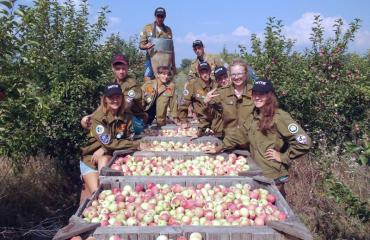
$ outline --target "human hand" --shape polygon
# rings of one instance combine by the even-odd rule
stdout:
[[[80,122],[82,127],[85,129],[90,129],[92,124],[91,115],[86,115],[88,116],[84,116],[81,120],[81,122]]]
[[[221,152],[223,148],[220,144],[219,146],[211,147],[213,146],[208,146],[204,147],[203,151],[206,153],[213,154]]]
[[[100,148],[94,152],[92,156],[92,161],[95,165],[96,164],[98,163],[98,159],[102,157],[103,156],[105,152],[103,148]]]
[[[189,123],[185,122],[186,123],[181,123],[181,128],[184,128],[185,129],[190,127]]]
[[[147,49],[151,49],[155,44],[149,42],[143,46],[145,47],[143,48]]]
[[[140,142],[138,149],[139,150],[144,150],[148,148],[148,144],[143,142]]]
[[[215,97],[221,95],[219,94],[213,94],[216,90],[216,88],[213,89],[207,93],[204,99],[204,103],[207,104]]]
[[[281,153],[273,149],[268,149],[265,154],[265,158],[267,158],[269,160],[274,161],[281,162]]]

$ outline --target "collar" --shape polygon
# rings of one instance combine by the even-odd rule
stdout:
[[[207,84],[200,78],[198,78],[199,83],[202,88],[205,89],[207,88]],[[212,90],[214,88],[216,84],[215,82],[211,77],[209,80],[209,86]]]
[[[262,117],[258,110],[258,108],[254,107],[253,110],[252,115],[253,113],[253,118],[256,119],[260,120]]]
[[[115,80],[115,83],[121,84],[120,85],[123,91],[124,91],[125,88],[129,88],[133,87],[137,85],[136,80],[131,76],[127,75],[123,80],[124,81],[120,82],[117,80]]]
[[[102,121],[104,121],[108,123],[109,124],[116,120],[124,120],[127,114],[128,113],[124,113],[124,110],[122,106],[121,110],[117,113],[117,116],[113,116],[111,112],[104,113],[101,107],[99,107],[97,111],[94,114],[96,118]]]
[[[243,94],[242,92],[242,96],[247,98],[251,98],[251,86],[250,88],[248,84],[247,84],[244,89]],[[233,84],[231,84],[229,88],[227,96],[236,96],[235,93],[235,88]]]

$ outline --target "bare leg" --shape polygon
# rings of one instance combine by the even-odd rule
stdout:
[[[99,176],[98,172],[94,172],[83,175],[83,178],[86,188],[90,195],[94,193],[98,188],[98,182]]]
[[[83,183],[82,188],[80,196],[80,206],[91,194],[91,193],[87,188],[85,183],[84,185]]]
[[[98,172],[100,172],[103,167],[106,166],[112,157],[113,156],[108,155],[104,155],[98,159]]]

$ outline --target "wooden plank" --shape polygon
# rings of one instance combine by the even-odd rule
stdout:
[[[79,218],[75,216],[75,217],[72,216],[69,222],[69,224],[59,230],[53,238],[53,240],[61,240],[70,239],[71,237],[80,235],[87,232],[93,231],[100,226],[100,223],[88,223],[84,221],[80,221],[80,219]]]
[[[310,233],[307,228],[303,225],[297,222],[287,222],[273,221],[269,221],[271,222],[267,222],[267,225],[280,232],[282,232],[297,238],[305,240],[309,240],[313,239],[312,235]]]

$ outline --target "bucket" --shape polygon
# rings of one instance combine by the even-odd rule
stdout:
[[[171,39],[157,38],[152,38],[151,41],[154,45],[150,54],[152,67],[156,77],[157,75],[157,70],[158,66],[168,66],[171,70],[173,59],[173,40]]]

